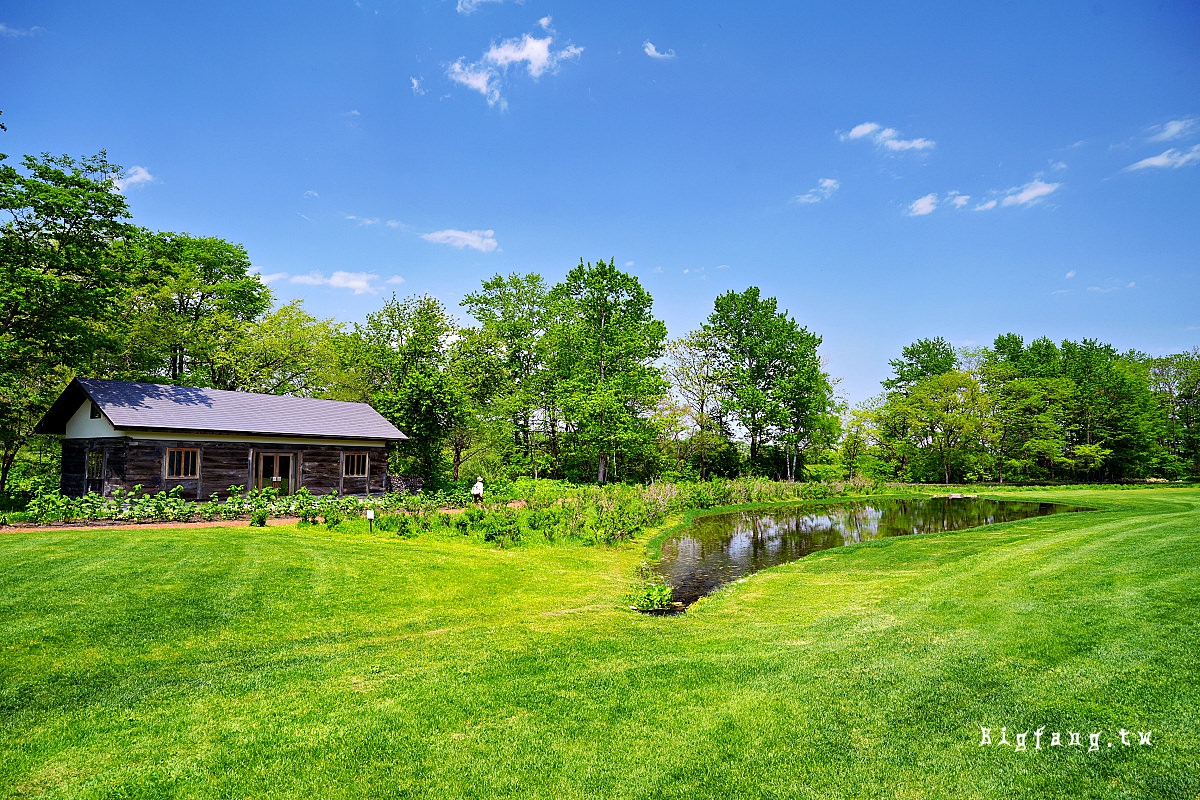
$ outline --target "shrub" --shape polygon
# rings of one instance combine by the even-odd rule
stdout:
[[[252,527],[266,527],[269,511],[265,508],[257,508],[251,512],[249,525]]]
[[[673,590],[666,578],[650,565],[644,561],[638,568],[636,581],[627,595],[627,600],[633,608],[643,611],[660,610],[670,608],[673,600]]]

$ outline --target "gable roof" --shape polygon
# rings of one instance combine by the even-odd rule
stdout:
[[[64,434],[67,422],[86,399],[94,402],[115,429],[126,431],[168,431],[219,434],[241,434],[342,439],[401,441],[409,438],[367,404],[156,384],[75,378],[35,428],[36,433]]]

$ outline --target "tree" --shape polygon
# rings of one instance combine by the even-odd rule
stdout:
[[[74,371],[86,368],[97,352],[111,346],[109,319],[113,318],[123,279],[106,256],[113,242],[128,234],[128,210],[124,197],[113,190],[112,178],[121,171],[101,153],[76,160],[66,156],[23,157],[21,170],[3,162],[7,157],[0,154],[0,210],[9,217],[0,227],[0,446],[0,493],[5,489],[12,463],[40,418]]]
[[[129,368],[145,374],[128,377],[224,389],[237,389],[239,378],[225,354],[241,341],[271,306],[271,292],[251,270],[251,261],[243,246],[217,238],[141,230],[121,247],[116,256],[132,282],[126,302],[132,314],[122,351],[130,357]]]
[[[640,460],[655,449],[656,439],[650,420],[659,399],[664,395],[666,386],[659,369],[652,363],[661,354],[666,334],[665,324],[651,314],[652,298],[636,278],[615,268],[615,262],[581,263],[550,291],[547,304],[550,314],[544,340],[544,350],[556,402],[579,450],[594,464],[597,483],[606,483],[619,453]]]
[[[452,456],[452,479],[458,482],[463,464],[476,448],[488,440],[489,429],[498,421],[496,415],[489,410],[493,400],[505,385],[504,352],[501,343],[481,329],[468,328],[460,331],[454,342],[450,345],[444,374],[449,402],[447,418],[449,443]]]
[[[498,415],[510,421],[512,438],[511,452],[518,468],[528,468],[536,477],[540,463],[538,432],[554,437],[556,430],[543,376],[545,365],[541,341],[546,325],[547,289],[541,276],[533,273],[522,275],[514,273],[506,277],[497,275],[483,282],[481,291],[467,295],[461,303],[479,323],[482,333],[499,345],[502,354],[503,386],[497,390],[494,400]]]
[[[428,295],[400,300],[394,295],[380,310],[368,314],[364,324],[355,324],[353,332],[339,338],[337,345],[342,363],[341,383],[331,392],[336,398],[369,403],[410,438],[397,460],[400,468],[435,485],[443,469],[443,449],[449,435],[453,398],[445,376],[448,346],[458,327],[441,302]]]
[[[911,387],[909,395],[901,401],[903,410],[908,419],[917,448],[929,452],[942,474],[944,483],[950,484],[953,472],[962,470],[971,458],[970,448],[975,443],[984,423],[985,401],[979,383],[969,374],[958,371],[950,371],[927,377]]]
[[[686,454],[677,445],[677,461],[694,457],[700,479],[707,479],[711,461],[727,442],[721,431],[719,392],[714,359],[711,352],[712,344],[701,331],[694,331],[687,336],[670,342],[666,347],[667,359],[664,372],[677,399],[665,411],[676,423],[678,430],[676,438],[677,444],[686,435],[688,445]]]
[[[1175,354],[1150,360],[1148,364],[1152,391],[1159,404],[1161,419],[1160,445],[1168,460],[1164,470],[1173,477],[1188,475],[1200,475],[1200,348],[1194,348],[1190,352]]]
[[[751,469],[762,470],[769,466],[763,456],[764,445],[779,444],[784,458],[782,473],[791,480],[803,461],[803,454],[822,438],[817,434],[837,423],[831,418],[832,386],[828,376],[821,368],[817,351],[822,339],[797,323],[788,313],[779,311],[776,297],[762,298],[756,286],[740,292],[730,291],[715,298],[713,311],[700,331],[719,391],[720,410],[746,431]]]
[[[942,336],[931,339],[921,339],[903,348],[901,357],[888,361],[893,369],[893,377],[882,381],[884,389],[906,391],[922,380],[952,371],[959,367],[959,359],[952,346]]]
[[[331,319],[318,319],[302,309],[302,301],[293,301],[246,325],[240,336],[212,355],[213,374],[220,376],[225,387],[238,391],[313,397],[323,397],[336,381],[332,366],[336,363],[336,343],[343,326]]]

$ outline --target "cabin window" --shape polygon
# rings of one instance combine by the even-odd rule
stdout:
[[[89,451],[87,455],[86,470],[86,478],[89,480],[101,480],[103,477],[105,451]]]
[[[90,419],[100,419],[102,416],[99,406],[93,401],[90,405]]]
[[[198,476],[198,449],[167,449],[167,478],[193,478]]]
[[[345,454],[344,459],[344,469],[343,473],[344,477],[366,477],[368,474],[368,456],[364,453],[359,453],[355,454]]]

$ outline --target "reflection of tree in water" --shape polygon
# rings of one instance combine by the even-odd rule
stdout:
[[[737,577],[803,557],[813,552],[883,537],[948,531],[1078,509],[1046,503],[936,498],[861,503],[807,510],[806,514],[794,509],[772,512],[745,512],[702,517],[684,535],[664,541],[660,569],[675,588],[675,599],[688,604]]]

